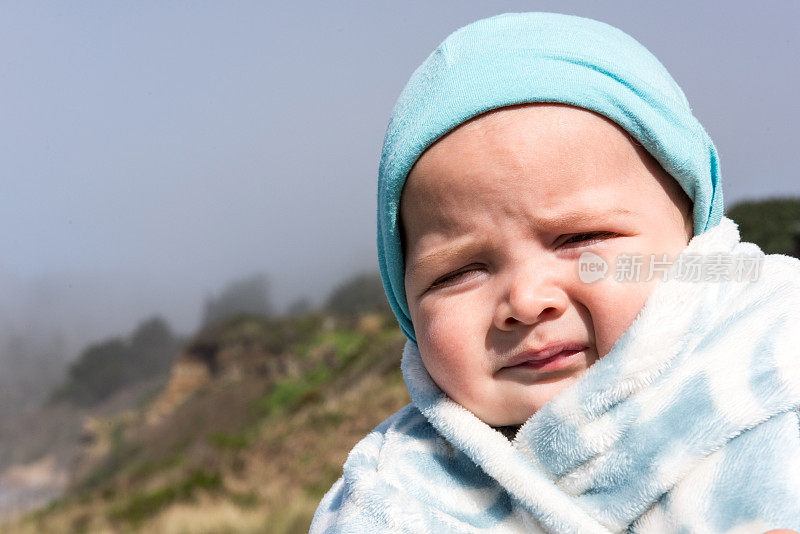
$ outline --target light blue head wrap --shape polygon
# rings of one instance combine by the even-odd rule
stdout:
[[[398,212],[401,192],[409,171],[425,149],[456,126],[491,109],[528,102],[558,102],[589,109],[606,116],[624,128],[645,147],[693,200],[693,219],[695,236],[718,224],[724,211],[717,153],[711,139],[693,114],[685,95],[660,62],[636,40],[610,25],[582,17],[539,12],[504,14],[474,22],[450,34],[413,73],[396,104],[386,132],[379,171],[378,198],[378,254],[383,285],[392,308],[406,337],[416,343],[404,287],[404,261],[401,248]]]

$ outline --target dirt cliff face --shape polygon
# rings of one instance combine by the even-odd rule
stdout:
[[[296,356],[289,354],[272,354],[251,340],[247,338],[220,343],[198,340],[190,344],[178,357],[172,369],[169,381],[164,391],[146,412],[146,423],[153,425],[158,424],[175,411],[176,408],[197,392],[213,384],[239,382],[246,379],[255,379],[268,382],[281,378],[295,376],[300,369]]]
[[[172,413],[178,405],[182,403],[194,393],[209,384],[214,377],[213,372],[206,362],[197,359],[184,352],[173,366],[170,379],[166,388],[147,412],[146,419],[149,425],[157,424]]]

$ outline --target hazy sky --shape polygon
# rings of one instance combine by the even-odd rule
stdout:
[[[726,205],[747,198],[800,194],[800,182],[795,166],[800,118],[797,99],[800,2],[647,2],[545,1],[183,2],[97,2],[0,2],[0,318],[7,328],[61,328],[75,342],[105,334],[128,332],[147,314],[161,313],[186,334],[198,324],[204,297],[235,278],[257,272],[268,274],[280,306],[303,294],[318,302],[337,282],[358,270],[376,270],[374,199],[377,167],[384,131],[395,100],[412,71],[452,31],[476,19],[508,11],[556,11],[595,18],[621,28],[651,49],[677,80],[720,151]]]

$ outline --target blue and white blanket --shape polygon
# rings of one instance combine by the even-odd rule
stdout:
[[[530,418],[511,441],[447,397],[432,381],[413,343],[406,344],[401,367],[413,402],[389,418],[353,448],[344,466],[342,476],[325,496],[315,515],[310,532],[530,532],[577,533],[644,532],[762,533],[772,528],[800,528],[800,262],[784,255],[764,255],[756,245],[740,242],[737,225],[725,217],[719,225],[693,238],[683,256],[757,258],[760,271],[756,280],[693,280],[678,275],[674,264],[670,279],[659,281],[637,318],[606,356]]]

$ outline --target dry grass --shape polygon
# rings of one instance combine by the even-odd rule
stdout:
[[[359,345],[358,336],[348,329],[338,336],[323,336],[324,344],[310,348],[307,354],[316,354],[322,362],[338,361],[335,368],[297,396],[290,396],[288,404],[268,412],[247,412],[256,400],[269,393],[269,388],[244,378],[238,385],[223,384],[191,399],[158,427],[145,430],[132,426],[125,431],[126,452],[97,479],[101,481],[82,493],[12,524],[0,525],[0,531],[12,534],[47,533],[126,533],[131,532],[176,534],[215,533],[306,533],[320,499],[341,474],[341,468],[351,448],[380,422],[410,401],[399,370],[403,336],[395,329],[369,325],[360,333],[370,341]],[[201,467],[207,475],[197,487],[186,481],[189,473]]]
[[[276,532],[269,527],[265,511],[261,509],[244,509],[226,500],[203,499],[193,504],[179,504],[171,507],[154,519],[150,521],[143,531],[170,534],[258,534]]]

